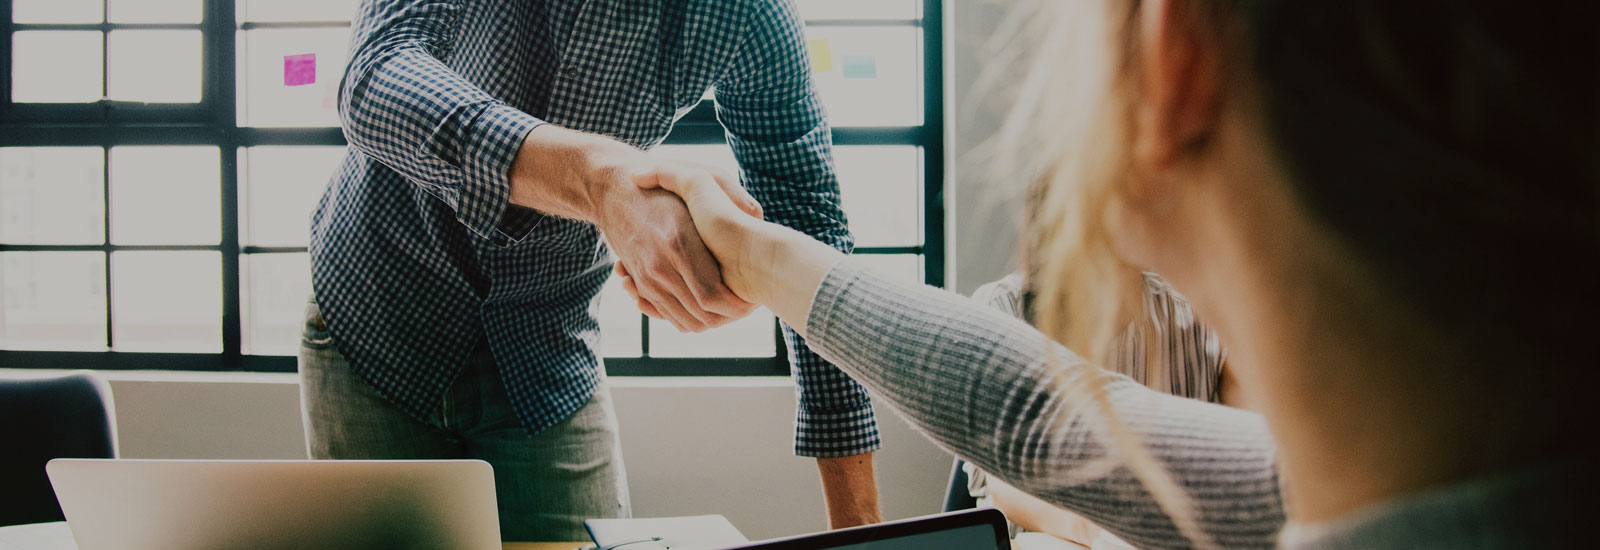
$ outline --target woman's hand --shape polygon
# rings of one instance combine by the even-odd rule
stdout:
[[[667,171],[654,170],[635,173],[631,177],[634,184],[643,189],[658,189],[677,194],[689,208],[692,219],[702,241],[721,265],[725,285],[727,276],[738,271],[730,268],[743,239],[763,217],[762,207],[739,183],[737,179],[719,170],[699,170]],[[642,312],[651,317],[661,319],[663,314],[647,300],[642,299],[634,280],[635,276],[625,262],[619,261],[614,268],[625,288],[636,300]],[[728,284],[735,294],[744,297],[733,285]]]
[[[720,265],[724,283],[741,299],[767,307],[802,334],[813,296],[823,277],[844,255],[828,246],[792,229],[762,221],[761,207],[734,178],[707,176],[702,173],[677,174],[654,172],[634,176],[634,183],[644,189],[662,189],[673,192],[683,199],[701,239]],[[628,265],[618,263],[616,269],[626,289],[638,298]],[[640,307],[647,315],[659,318],[660,313],[641,300]]]

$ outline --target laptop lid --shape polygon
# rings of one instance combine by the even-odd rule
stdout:
[[[425,461],[249,461],[56,459],[47,464],[47,471],[79,550],[279,549],[454,548],[473,550],[498,550],[501,545],[491,465],[477,460]]]
[[[992,509],[974,509],[789,538],[772,540],[734,547],[727,550],[1011,550],[1005,517],[999,511]]]

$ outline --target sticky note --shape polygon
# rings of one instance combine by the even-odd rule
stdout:
[[[300,86],[316,83],[316,53],[284,56],[284,86]]]
[[[876,70],[875,57],[870,55],[842,55],[843,73],[844,78],[877,78]]]
[[[809,54],[812,64],[813,72],[820,73],[830,72],[832,69],[830,44],[828,39],[814,39],[808,41]]]

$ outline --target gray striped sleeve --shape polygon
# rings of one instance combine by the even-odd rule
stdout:
[[[1092,427],[1098,421],[1091,406],[1062,399],[1063,391],[1095,372],[1064,347],[1047,347],[1045,337],[1024,323],[959,296],[928,287],[900,287],[846,260],[830,271],[817,292],[808,319],[808,340],[816,351],[888,401],[916,427],[951,452],[1027,492],[1078,513],[1139,547],[1153,549],[1192,547],[1125,467],[1087,479],[1082,475],[1108,454]],[[1255,414],[1156,392],[1118,374],[1105,393],[1124,426],[1144,443],[1188,494],[1202,528],[1216,544],[1229,548],[1272,548],[1284,518],[1274,459],[1275,448],[1262,418]],[[1054,353],[1058,361],[1047,361],[1047,353]]]

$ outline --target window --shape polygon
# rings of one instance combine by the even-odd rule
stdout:
[[[0,0],[0,38],[4,38],[0,87],[0,367],[107,368],[292,371],[304,299],[310,292],[307,219],[344,150],[335,105],[356,0]],[[816,82],[832,120],[844,205],[858,240],[857,251],[885,272],[908,281],[943,282],[940,3],[936,0],[799,0]],[[607,367],[612,374],[785,374],[788,367],[776,321],[768,311],[704,334],[686,335],[642,316],[614,281],[605,288],[601,314]],[[656,150],[737,169],[707,96]]]

